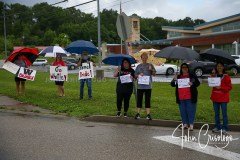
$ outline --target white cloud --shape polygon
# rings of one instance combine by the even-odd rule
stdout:
[[[157,16],[166,18],[167,19],[175,20],[182,19],[188,16],[194,19],[200,18],[209,21],[228,16],[239,13],[240,9],[240,0],[131,0],[122,0],[123,4],[122,7],[124,12],[129,15],[135,13],[143,17],[150,17],[152,18]],[[101,10],[103,8],[119,10],[119,0],[100,0],[101,4]],[[77,7],[79,9],[88,13],[92,13],[96,15],[97,4],[94,2],[89,4]],[[5,2],[10,3],[19,3],[23,4],[32,5],[38,2],[45,2],[47,1],[41,0],[34,0],[30,1],[31,3],[27,0],[4,0]],[[67,0],[69,1],[60,5],[64,8],[68,7],[89,1],[90,0]],[[48,2],[49,4],[57,2],[62,0],[49,0]]]

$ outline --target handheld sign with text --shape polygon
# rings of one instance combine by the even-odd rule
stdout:
[[[68,77],[68,71],[67,66],[50,66],[50,80],[55,81],[67,81]]]
[[[18,71],[20,67],[17,65],[9,61],[8,61],[4,63],[3,66],[4,69],[14,74],[16,74]]]
[[[177,82],[178,84],[178,88],[188,88],[191,86],[189,85],[190,79],[188,78],[184,78],[176,80],[179,82]]]
[[[138,79],[138,84],[149,85],[150,81],[150,76],[139,76]]]
[[[20,67],[19,73],[18,74],[18,78],[20,78],[28,80],[34,81],[36,73],[36,70],[33,70],[28,68]]]
[[[208,79],[208,83],[209,87],[219,87],[221,85],[221,81],[220,77],[209,77]]]
[[[120,75],[120,80],[122,84],[125,83],[131,83],[132,82],[131,75],[129,74],[121,76]]]
[[[79,74],[79,80],[84,79],[94,78],[93,65],[93,63],[91,62],[87,63],[82,63],[82,66],[80,67]]]

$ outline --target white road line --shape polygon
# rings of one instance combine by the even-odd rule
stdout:
[[[190,149],[210,155],[217,157],[222,158],[229,160],[240,160],[240,154],[229,151],[223,149],[210,146],[206,146],[206,148],[201,148],[197,142],[184,142],[184,146],[182,147]],[[182,146],[182,139],[180,138],[174,138],[171,136],[157,136],[152,138],[163,141],[180,146]]]

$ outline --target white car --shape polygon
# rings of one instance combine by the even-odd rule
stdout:
[[[160,65],[154,65],[154,66],[156,70],[156,74],[159,74],[172,75],[177,72],[177,66],[172,64],[164,64]],[[135,63],[137,64],[133,64],[132,67],[135,71],[136,67],[141,63]]]
[[[236,64],[239,65],[240,65],[240,55],[231,55],[235,60]]]
[[[38,66],[45,66],[46,65],[48,61],[45,59],[36,59],[33,63],[33,65]]]

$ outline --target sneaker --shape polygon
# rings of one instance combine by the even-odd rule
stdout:
[[[211,130],[213,131],[211,132],[215,133],[219,133],[220,132],[218,128],[215,128]]]
[[[226,135],[227,133],[228,132],[224,129],[222,129],[222,134]]]
[[[140,114],[138,112],[135,116],[135,119],[140,119]]]
[[[127,115],[127,112],[124,112],[124,116],[126,119]]]
[[[192,127],[190,124],[189,131],[193,131],[193,125]]]
[[[149,113],[146,118],[148,120],[152,120],[151,115]]]
[[[118,117],[122,116],[121,115],[121,112],[119,110],[116,115]]]

